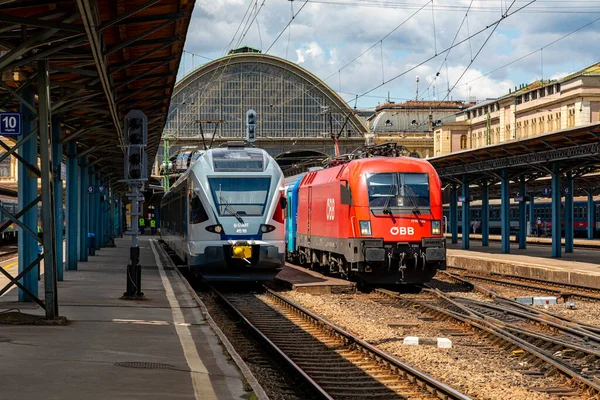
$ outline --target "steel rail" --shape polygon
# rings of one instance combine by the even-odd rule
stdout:
[[[322,399],[335,400],[318,384],[299,366],[289,357],[272,341],[257,327],[234,305],[228,300],[226,296],[211,286],[211,290],[243,321],[258,337],[272,349],[302,378]]]
[[[441,272],[451,279],[472,287],[477,291],[489,297],[511,306],[518,310],[502,309],[502,311],[521,317],[531,319],[537,322],[550,324],[559,329],[568,328],[572,328],[579,331],[577,334],[586,335],[584,336],[592,335],[594,340],[600,342],[600,326],[596,326],[578,322],[563,316],[556,315],[541,309],[536,309],[501,295],[495,291],[485,288],[470,281],[462,277],[446,271]],[[498,307],[487,303],[481,303],[485,307],[496,308]],[[523,311],[526,315],[521,314],[519,310]],[[554,326],[555,323],[562,327]],[[472,301],[468,299],[464,301]]]
[[[544,353],[543,350],[507,330],[506,324],[488,317],[483,318],[475,315],[472,311],[467,309],[464,305],[458,304],[452,304],[470,315],[464,315],[454,311],[421,301],[400,297],[397,293],[384,289],[375,289],[374,292],[383,296],[413,305],[430,314],[439,319],[441,315],[445,319],[449,318],[466,324],[478,330],[502,340],[507,343],[512,347],[518,348],[545,362],[563,374],[580,382],[596,395],[600,395],[600,384],[587,378],[569,366],[564,364],[562,360],[557,359]],[[435,295],[440,294],[432,291]],[[454,303],[451,299],[449,303]]]
[[[305,308],[270,289],[265,287],[265,294],[273,300],[293,311],[322,329],[322,330],[340,338],[346,343],[378,363],[385,365],[401,378],[407,378],[419,388],[441,399],[449,399],[465,400],[472,399],[449,386],[435,379],[427,374],[412,367],[392,356],[383,352],[377,348],[317,315]],[[252,329],[256,332],[259,337],[267,343],[309,383],[325,398],[333,398],[322,388],[301,368],[252,323],[222,294],[213,288],[216,294]]]
[[[528,277],[522,277],[513,275],[495,274],[502,277],[489,276],[470,273],[461,273],[460,277],[466,280],[466,278],[496,283],[502,285],[506,285],[549,292],[565,298],[578,298],[595,301],[600,301],[600,295],[595,295],[590,293],[600,293],[600,289],[586,287],[582,285],[561,283],[540,279]],[[450,267],[450,269],[456,269],[462,271],[467,271],[466,269],[457,267]],[[444,273],[456,276],[456,273],[449,271],[441,271]],[[572,292],[566,292],[560,289],[575,290]]]
[[[469,397],[457,391],[449,386],[418,370],[390,355],[380,350],[376,347],[339,327],[317,315],[305,308],[270,289],[266,288],[267,294],[278,300],[287,306],[298,311],[322,325],[332,330],[349,342],[357,346],[362,352],[379,361],[385,363],[391,367],[403,371],[420,382],[419,386],[425,385],[431,393],[439,396],[441,393],[445,398],[460,399],[469,399]]]

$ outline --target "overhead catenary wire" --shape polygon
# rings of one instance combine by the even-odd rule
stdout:
[[[449,80],[448,71],[447,60],[451,51],[450,49],[446,54],[433,80],[430,82],[425,91],[427,91],[435,80],[435,79],[440,73],[444,65],[446,65],[446,76],[448,84],[448,92],[449,90]],[[457,39],[462,27],[467,19],[468,13],[472,5],[474,0],[471,0],[468,8],[460,24],[452,41],[451,46],[452,47]],[[470,47],[470,40],[469,45]],[[469,32],[468,35],[469,37]]]
[[[269,47],[264,53],[266,55],[277,42],[279,39],[292,23],[297,16],[304,8],[307,4],[308,4],[309,0],[306,0],[295,14],[293,14],[290,20],[283,29],[278,35],[273,42]]]
[[[474,37],[477,36],[491,28],[498,25],[502,21],[507,18],[517,13],[528,5],[536,1],[537,0],[532,0],[532,1],[521,7],[510,14],[506,14],[501,18],[488,25],[487,25],[468,37],[443,50],[436,55],[433,55],[424,60],[401,73],[394,76],[383,83],[377,85],[358,96],[360,98],[397,79],[405,75],[410,72],[434,59],[438,56],[446,53],[452,49],[460,45]]]
[[[511,4],[507,9],[505,13],[500,20],[494,27],[477,52],[474,56],[469,63],[452,87],[440,102],[440,104],[447,99],[452,91],[460,81],[469,69],[481,52],[491,38],[498,27],[500,23],[507,15],[510,10],[514,4],[516,0],[514,0]],[[522,9],[535,2],[537,0],[532,0],[520,9]]]
[[[380,39],[372,44],[371,46],[363,51],[358,55],[330,75],[322,80],[325,82],[337,74],[340,76],[341,71],[349,66],[381,43],[414,17],[429,4],[433,0],[428,0],[428,1],[421,6],[421,7],[406,18]],[[317,83],[312,85],[300,94],[302,96],[318,86],[321,86],[320,83]],[[279,106],[283,106],[288,103],[297,98],[299,96],[290,97],[290,98],[278,105]]]
[[[474,82],[492,74],[498,71],[516,63],[537,53],[561,41],[595,23],[600,21],[600,17],[598,17],[577,28],[562,36],[548,43],[541,47],[502,65],[479,76],[458,86],[464,86]]]

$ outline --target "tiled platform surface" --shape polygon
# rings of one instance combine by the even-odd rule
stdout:
[[[225,354],[214,332],[205,321],[198,303],[194,299],[177,271],[160,268],[155,253],[160,254],[160,249],[146,237],[140,240],[143,281],[142,286],[147,299],[143,301],[130,301],[120,300],[125,288],[129,247],[127,239],[117,239],[117,248],[107,248],[99,251],[86,262],[79,263],[78,271],[65,271],[65,280],[58,285],[59,313],[70,321],[64,326],[0,325],[0,374],[2,383],[0,399],[230,399],[249,398],[243,387],[241,374]],[[43,310],[35,305],[16,302],[18,292],[13,289],[0,299],[0,312],[14,307],[27,314],[43,314]],[[40,284],[40,292],[43,298],[43,280]],[[15,272],[16,266],[11,266],[9,272]]]

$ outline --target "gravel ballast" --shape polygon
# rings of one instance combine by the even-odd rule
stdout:
[[[461,330],[458,325],[434,320],[413,309],[407,309],[381,304],[368,294],[338,295],[314,295],[287,291],[286,296],[343,328],[357,335],[386,352],[442,381],[460,391],[477,399],[552,399],[551,395],[535,390],[535,388],[566,387],[561,379],[552,377],[527,375],[520,372],[535,370],[532,365],[526,365],[523,359],[492,346],[486,341]],[[434,337],[446,337],[452,340],[452,349],[440,349],[434,346],[409,346],[402,344],[405,336]]]

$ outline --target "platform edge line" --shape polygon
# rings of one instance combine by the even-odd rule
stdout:
[[[205,305],[177,267],[173,265],[171,260],[167,257],[168,262],[176,272],[177,275],[189,292],[192,297],[199,306],[203,315],[206,319],[209,325],[217,335],[225,348],[236,364],[242,374],[252,388],[259,400],[270,400],[268,396],[247,365],[242,359],[225,335],[215,322]],[[161,247],[157,246],[161,252],[162,251]]]
[[[166,274],[161,258],[156,249],[156,245],[154,240],[150,240],[150,246],[154,255],[162,282],[171,308],[175,329],[180,341],[184,357],[190,369],[190,375],[194,391],[194,395],[197,400],[218,399],[210,378],[210,374],[201,359],[189,328],[185,324],[185,319],[182,312],[169,278]],[[207,391],[206,383],[208,383],[211,392]]]

